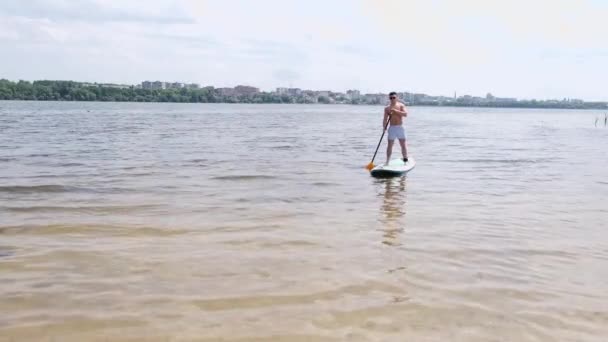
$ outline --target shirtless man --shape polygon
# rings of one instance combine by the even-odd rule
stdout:
[[[389,93],[390,105],[384,108],[383,126],[383,130],[387,120],[390,120],[390,125],[388,128],[388,135],[387,158],[386,164],[389,163],[392,151],[393,144],[395,139],[398,139],[401,147],[403,159],[404,163],[408,161],[406,143],[406,136],[403,124],[403,118],[407,116],[407,111],[405,105],[397,100],[397,94],[394,92]]]

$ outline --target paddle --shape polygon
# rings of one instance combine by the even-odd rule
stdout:
[[[370,163],[366,166],[367,170],[371,171],[375,166],[374,166],[373,162],[375,158],[384,135],[390,121],[390,115],[389,113],[388,118],[384,126],[383,132],[381,136],[372,159]]]

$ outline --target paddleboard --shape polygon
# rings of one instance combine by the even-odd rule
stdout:
[[[412,157],[408,157],[408,162],[406,163],[401,159],[392,159],[386,166],[385,164],[376,166],[370,172],[373,177],[383,178],[386,177],[393,177],[402,176],[413,169],[416,165],[416,161]]]

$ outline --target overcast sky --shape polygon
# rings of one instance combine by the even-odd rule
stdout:
[[[497,96],[527,98],[580,98],[588,100],[608,100],[608,0],[517,0],[503,1],[481,0],[240,0],[131,0],[0,0],[0,77],[13,80],[58,79],[136,84],[144,80],[182,81],[219,86],[252,85],[268,90],[281,86],[340,91],[355,88],[366,92],[411,91],[439,95],[468,94],[485,96],[488,91]]]

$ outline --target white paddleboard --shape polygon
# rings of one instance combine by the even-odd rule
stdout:
[[[400,176],[404,175],[415,167],[416,163],[413,157],[408,157],[408,162],[404,163],[402,159],[393,159],[387,164],[379,165],[375,167],[370,171],[371,175],[375,177],[393,177]]]

